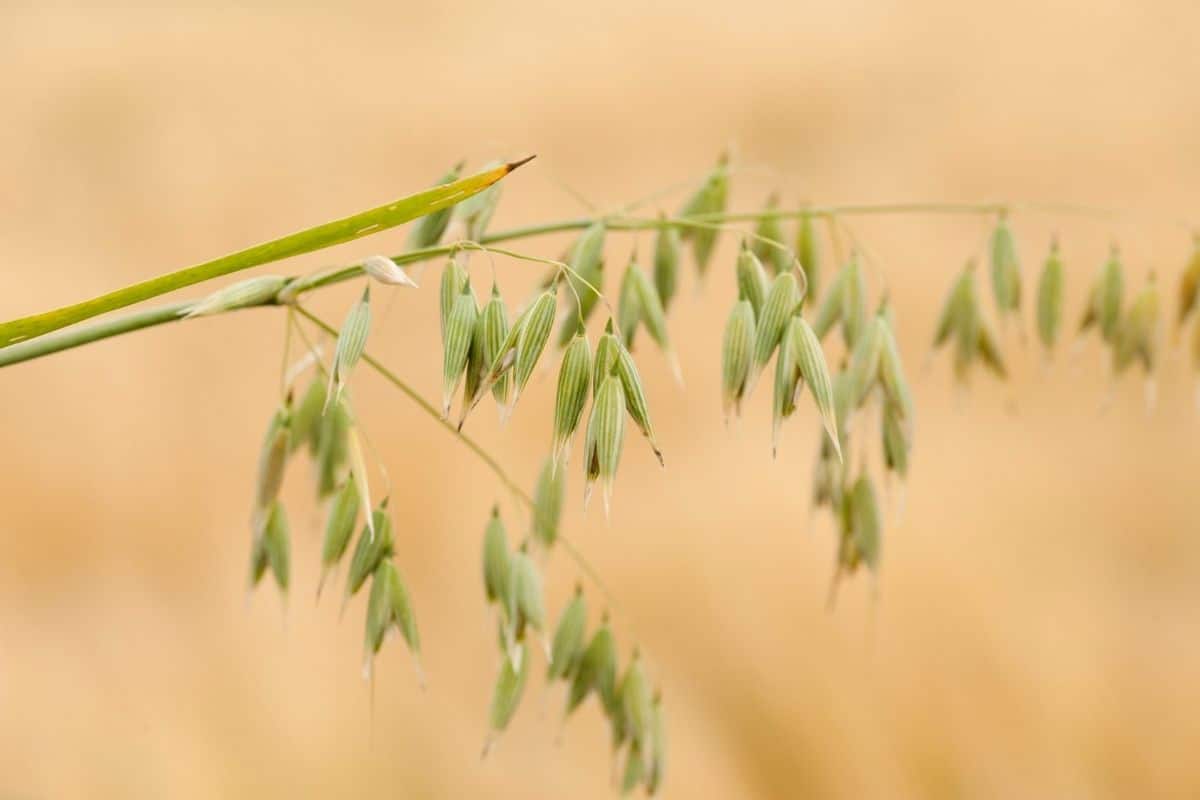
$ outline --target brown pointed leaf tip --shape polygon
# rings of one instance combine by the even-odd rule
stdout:
[[[528,156],[506,164],[506,171],[510,173],[520,167],[536,158],[536,154],[532,154]]]

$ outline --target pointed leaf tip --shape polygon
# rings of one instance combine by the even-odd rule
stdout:
[[[520,167],[536,158],[536,154],[533,154],[509,163],[505,165],[506,171],[510,173]]]

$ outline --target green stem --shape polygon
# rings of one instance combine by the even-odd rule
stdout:
[[[343,243],[390,228],[427,214],[452,206],[492,185],[525,161],[523,161],[504,165],[448,184],[444,184],[376,208],[317,226],[196,265],[152,278],[85,301],[0,324],[0,347],[36,337],[123,307],[210,279]]]
[[[39,337],[25,342],[0,348],[0,367],[8,366],[77,347],[115,336],[179,320],[192,306],[195,301],[186,301],[139,311]]]
[[[697,215],[689,218],[644,219],[620,217],[601,217],[613,230],[651,230],[666,227],[701,227],[717,222],[754,222],[770,214],[789,219],[816,216],[832,220],[838,216],[912,214],[946,214],[993,215],[1005,210],[1050,211],[1037,206],[1000,203],[970,204],[944,203],[897,203],[817,206],[795,209],[776,209],[753,212]],[[143,311],[0,348],[0,368],[133,331],[176,320],[192,303],[178,303]],[[311,291],[360,277],[364,273],[361,263],[329,269],[311,276],[293,278],[276,297],[259,305],[275,305]],[[510,229],[483,236],[479,244],[511,241],[562,232],[582,230],[593,224],[598,218],[582,217]],[[471,245],[452,243],[397,254],[392,260],[403,265],[451,254]],[[0,326],[1,331],[15,323]]]

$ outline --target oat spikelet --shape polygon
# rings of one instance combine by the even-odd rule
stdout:
[[[364,259],[363,266],[364,270],[369,277],[384,285],[401,286],[412,288],[418,288],[417,283],[399,266],[390,258],[380,255],[373,255]]]
[[[578,334],[564,352],[558,379],[554,417],[554,426],[551,451],[554,461],[565,463],[569,454],[570,440],[579,424],[590,390],[592,364],[590,347],[586,335]]]
[[[476,301],[468,280],[455,299],[448,318],[443,343],[443,378],[442,411],[443,418],[448,417],[455,393],[466,372],[471,348],[475,333],[478,310]]]
[[[509,590],[509,579],[511,568],[506,531],[497,506],[493,508],[485,529],[483,555],[483,577],[486,599],[491,603],[501,603],[502,607],[506,607]]]
[[[653,266],[654,284],[664,310],[668,308],[677,290],[678,274],[681,244],[678,230],[674,226],[662,224],[659,228],[656,239]],[[660,222],[665,221],[665,215],[660,213],[659,218]]]
[[[736,273],[739,299],[749,301],[757,319],[761,317],[762,309],[771,286],[762,263],[752,250],[748,248],[744,240],[738,255],[736,267]]]
[[[289,280],[281,276],[267,275],[253,277],[222,288],[193,304],[182,316],[185,319],[211,315],[233,310],[262,304],[274,299]]]
[[[584,499],[586,507],[596,480],[601,480],[606,517],[609,513],[612,485],[621,455],[624,433],[624,419],[626,412],[626,400],[621,379],[613,374],[603,380],[597,392],[587,429],[585,453],[586,482]]]
[[[370,513],[370,526],[365,526],[360,533],[348,568],[344,598],[347,599],[357,593],[365,582],[375,571],[381,562],[392,555],[394,546],[392,524],[385,500]],[[371,533],[372,527],[376,533]]]
[[[820,263],[821,259],[819,246],[812,215],[806,214],[799,221],[795,249],[796,257],[805,276],[807,289],[804,302],[813,302],[817,300],[820,287]]]
[[[1053,350],[1057,342],[1062,323],[1065,287],[1065,271],[1060,255],[1057,239],[1054,239],[1039,281],[1037,299],[1037,327],[1039,339],[1048,356]]]
[[[801,318],[797,317],[797,324],[791,327],[796,360],[802,376],[810,391],[821,417],[824,428],[839,460],[842,456],[833,389],[826,360],[820,343],[813,329]]]
[[[755,316],[751,303],[747,300],[740,300],[734,307],[726,324],[722,345],[722,381],[723,391],[722,404],[724,416],[727,422],[732,411],[740,415],[742,397],[745,397],[747,383],[754,358],[755,334]]]
[[[661,466],[665,466],[663,455],[657,444],[651,420],[643,383],[632,355],[619,341],[617,347],[617,359],[612,372],[621,382],[626,407],[631,418],[646,438]]]
[[[347,432],[347,441],[351,472],[359,499],[362,508],[372,508],[369,490],[369,479],[360,436],[356,425],[352,423]],[[367,516],[368,529],[373,537],[375,532],[374,516]]]
[[[357,523],[360,505],[358,489],[351,481],[346,481],[331,504],[326,523],[321,556],[321,571],[317,591],[319,597],[328,572],[338,564],[344,555]]]
[[[522,642],[515,646],[513,655],[503,659],[494,689],[489,712],[489,723],[491,731],[484,745],[483,756],[487,755],[494,743],[495,737],[507,727],[520,703],[530,670],[530,657],[527,645]]]
[[[581,588],[577,586],[571,600],[563,611],[555,630],[552,642],[550,662],[547,671],[547,680],[568,679],[573,672],[582,656],[585,644],[587,613],[586,603]]]
[[[557,469],[555,460],[551,457],[545,460],[535,488],[532,525],[534,538],[544,547],[548,549],[557,542],[563,506],[565,502],[567,474],[565,469]]]
[[[993,232],[991,242],[991,267],[993,294],[998,314],[1002,320],[1019,312],[1021,295],[1021,275],[1014,237],[1006,217],[1002,213]]]
[[[368,284],[360,298],[350,309],[339,332],[327,390],[325,411],[327,412],[331,404],[340,399],[348,377],[364,352],[371,321],[370,296],[370,288]]]

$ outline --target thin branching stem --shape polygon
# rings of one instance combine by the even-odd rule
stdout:
[[[873,216],[917,214],[990,216],[1005,212],[1032,212],[1080,215],[1094,217],[1099,214],[1120,215],[1100,209],[1013,203],[982,203],[974,204],[929,202],[918,203],[865,204],[810,206],[794,209],[771,209],[752,212],[729,212],[657,219],[630,219],[619,216],[581,217],[509,229],[482,236],[477,244],[485,245],[584,229],[601,220],[614,230],[634,231],[659,229],[665,227],[701,227],[708,224],[725,224],[739,222],[756,222],[768,216],[784,219],[819,217],[831,220],[844,215]],[[12,365],[122,334],[175,321],[192,306],[194,302],[182,302],[136,312],[67,329],[0,348],[0,367]],[[258,305],[279,305],[294,301],[300,295],[359,277],[364,273],[362,263],[327,269],[310,275],[292,278],[276,296]],[[404,265],[449,255],[470,247],[460,242],[403,252],[392,257],[395,262]]]

